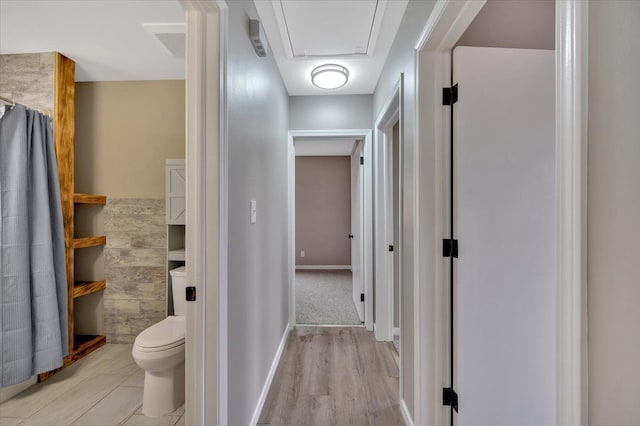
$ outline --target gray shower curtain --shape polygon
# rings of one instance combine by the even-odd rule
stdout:
[[[66,264],[60,190],[51,118],[20,105],[10,106],[0,120],[0,307],[0,387],[25,381],[34,375],[60,367],[68,351]]]

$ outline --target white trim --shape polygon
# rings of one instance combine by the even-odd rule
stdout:
[[[441,252],[442,239],[449,236],[449,210],[448,195],[450,190],[449,175],[449,118],[441,104],[441,89],[451,85],[451,50],[486,2],[473,0],[456,1],[438,0],[415,46],[416,64],[416,118],[415,123],[416,153],[415,157],[416,235],[418,242],[414,256],[422,261],[414,261],[414,374],[415,378],[414,397],[414,417],[416,424],[432,426],[450,425],[449,409],[442,405],[442,388],[449,385],[450,358],[448,306],[448,265]]]
[[[228,217],[228,154],[227,83],[228,28],[228,7],[225,0],[215,0],[219,13],[219,76],[220,80],[219,97],[219,223],[218,233],[219,249],[218,298],[217,308],[218,314],[218,423],[221,426],[227,425],[228,421],[228,305]]]
[[[292,326],[296,326],[295,313],[295,270],[297,269],[295,247],[295,153],[294,138],[309,138],[330,137],[334,138],[347,137],[360,138],[364,140],[364,158],[373,158],[373,131],[369,129],[330,129],[328,130],[289,130],[288,141],[288,208],[289,230],[289,319]],[[365,284],[364,288],[365,296],[365,325],[368,330],[373,330],[373,298],[366,295],[373,295],[373,253],[370,240],[372,238],[373,224],[372,211],[364,208],[364,215],[365,228],[371,232],[365,232],[363,243],[365,247],[363,273]],[[367,204],[367,197],[371,197],[373,193],[373,184],[372,179],[373,161],[365,161],[365,204]]]
[[[227,425],[226,376],[226,303],[217,304],[226,296],[226,114],[225,84],[226,60],[226,4],[223,0],[213,1],[181,0],[186,16],[187,35],[186,68],[186,155],[187,187],[187,251],[190,255],[187,265],[187,282],[197,288],[198,297],[195,303],[189,303],[187,309],[187,328],[185,353],[186,371],[186,396],[185,415],[187,424],[217,424],[223,426]],[[215,376],[218,380],[205,380]]]
[[[297,270],[352,270],[352,266],[350,265],[296,265],[295,268]]]
[[[397,238],[397,244],[394,243],[393,226],[393,190],[392,135],[393,125],[399,121],[400,184],[399,205],[399,229],[403,229],[402,193],[403,189],[403,163],[402,159],[403,145],[403,83],[404,75],[400,74],[399,80],[383,107],[375,122],[374,169],[376,172],[375,176],[374,191],[376,202],[374,206],[375,216],[374,228],[375,242],[375,294],[381,296],[375,298],[376,325],[375,330],[375,338],[379,341],[391,341],[393,328],[393,279],[393,254],[387,250],[387,246],[392,245],[402,259],[402,231]],[[399,272],[400,290],[399,297],[402,301],[402,267]]]
[[[392,334],[394,337],[399,336],[400,336],[400,328],[398,327],[394,327],[393,330]]]
[[[257,424],[273,381],[278,366],[285,349],[289,334],[292,328],[289,322],[286,327],[275,355],[266,379],[261,392],[249,426],[255,425]]]
[[[441,388],[448,383],[449,354],[448,337],[448,308],[447,290],[448,272],[440,252],[441,239],[448,235],[448,148],[446,143],[449,136],[448,119],[441,106],[438,91],[450,84],[450,51],[486,1],[456,1],[438,0],[416,45],[416,70],[419,105],[416,134],[419,163],[417,167],[418,215],[424,217],[423,209],[429,202],[436,206],[434,224],[424,223],[416,231],[420,242],[417,258],[435,256],[433,271],[420,270],[420,261],[414,274],[422,278],[415,289],[416,323],[416,375],[415,414],[416,424],[433,426],[449,425],[449,416],[441,406]],[[556,1],[556,89],[558,233],[558,387],[557,394],[558,426],[581,426],[587,424],[586,305],[585,269],[586,265],[586,160],[588,17],[588,3],[580,0]],[[424,164],[421,152],[430,140],[435,141],[434,164]],[[421,175],[435,167],[433,186]]]
[[[587,176],[588,38],[588,2],[579,0],[556,1],[556,142],[557,242],[558,293],[557,332],[557,425],[578,426],[588,424],[586,322],[586,274]]]
[[[414,422],[411,416],[405,401],[403,400],[405,399],[401,399],[400,402],[400,406],[402,415],[406,426],[414,426]]]
[[[0,388],[0,404],[12,398],[38,382],[38,378],[36,374],[25,381],[12,385],[5,386]]]
[[[312,324],[300,323],[295,326],[298,327],[315,327],[336,328],[363,328],[366,327],[362,324]]]

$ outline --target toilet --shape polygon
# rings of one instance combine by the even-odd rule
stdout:
[[[132,356],[138,366],[145,370],[145,375],[142,414],[151,417],[159,417],[174,411],[180,407],[185,401],[185,333],[186,329],[185,318],[186,303],[185,298],[185,266],[171,270],[173,302],[175,316],[170,316],[144,330],[136,337],[132,351]]]

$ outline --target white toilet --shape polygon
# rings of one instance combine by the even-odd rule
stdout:
[[[185,333],[186,329],[185,318],[186,303],[185,298],[185,266],[171,270],[173,302],[175,316],[170,316],[144,330],[136,337],[132,351],[133,358],[139,367],[145,370],[145,376],[142,414],[151,417],[158,417],[174,411],[184,403],[185,399]]]

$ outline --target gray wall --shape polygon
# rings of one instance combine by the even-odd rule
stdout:
[[[325,95],[323,96],[290,96],[290,130],[319,130],[342,129],[369,129],[373,127],[372,112],[373,95]]]
[[[296,265],[351,265],[351,241],[347,238],[351,231],[351,173],[350,166],[351,156],[301,156],[296,158],[295,171],[295,213]],[[305,258],[300,256],[301,250],[305,250]]]
[[[414,191],[414,181],[416,174],[413,164],[416,143],[415,139],[416,101],[415,90],[416,86],[414,46],[433,8],[435,1],[427,0],[423,1],[410,1],[384,67],[374,94],[373,111],[374,121],[382,111],[384,105],[393,93],[394,89],[400,78],[400,74],[404,73],[404,91],[403,150],[402,154],[403,164],[403,219],[402,269],[403,275],[401,309],[401,336],[403,372],[403,385],[402,394],[411,415],[415,413],[414,390],[414,324],[413,296],[414,248],[416,244],[413,215],[415,202]]]
[[[287,161],[288,96],[272,54],[262,59],[256,56],[249,38],[249,18],[258,18],[253,1],[227,1],[229,9],[228,89],[229,190],[228,310],[229,314],[228,377],[229,425],[247,425],[250,421],[288,321],[288,282]],[[249,207],[251,198],[257,201],[257,224],[249,224]]]
[[[588,248],[588,303],[589,423],[593,425],[636,425],[640,423],[640,310],[638,306],[640,299],[640,179],[639,107],[640,87],[637,81],[640,69],[640,2],[589,2],[589,73]]]
[[[457,45],[465,46],[537,49],[544,49],[551,50],[555,49],[555,0],[520,0],[516,1],[488,0],[469,27],[458,41]]]

